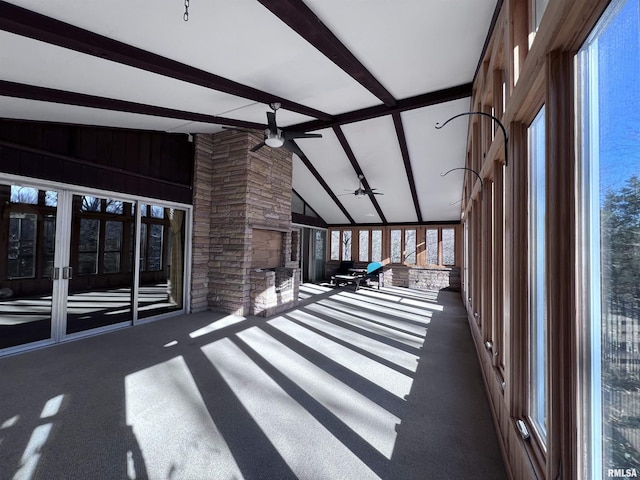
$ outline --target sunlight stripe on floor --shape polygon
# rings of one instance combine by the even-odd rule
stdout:
[[[372,470],[348,449],[304,408],[287,394],[274,380],[259,367],[230,339],[225,338],[202,347],[203,352],[225,381],[285,462],[299,479],[328,479],[351,478],[362,480],[380,479]]]
[[[139,445],[143,458],[129,458],[128,469],[138,472],[143,465],[149,478],[167,478],[170,471],[172,478],[243,478],[226,441],[212,420],[189,369],[182,355],[125,376],[126,423],[130,426]]]
[[[346,324],[351,325],[360,329],[389,339],[403,344],[413,348],[418,349],[422,346],[424,339],[422,336],[406,333],[393,328],[370,321],[366,318],[354,315],[349,312],[344,312],[327,302],[326,305],[316,303],[304,307],[305,310],[311,311]],[[423,336],[427,329],[422,329]],[[337,304],[338,308],[342,305]]]
[[[353,431],[387,458],[390,459],[393,452],[396,436],[395,426],[400,423],[400,419],[363,395],[348,386],[258,328],[252,328],[238,334],[238,337],[338,418]]]
[[[376,356],[389,361],[403,368],[412,371],[416,371],[418,356],[399,349],[348,329],[327,321],[305,312],[301,311],[293,311],[286,314],[288,317],[293,318],[310,326],[318,329],[334,337],[361,349],[371,353]]]
[[[374,297],[361,295],[360,292],[343,292],[332,298],[343,300],[349,299],[348,301],[363,308],[375,309],[375,310],[392,315],[399,315],[417,322],[424,322],[429,323],[429,318],[432,314],[431,310],[442,310],[441,306],[437,305],[429,309],[419,308],[393,301],[388,301]]]
[[[400,315],[390,315],[378,313],[374,310],[364,310],[356,305],[349,301],[344,301],[332,300],[326,299],[317,303],[334,309],[355,317],[361,318],[382,324],[392,329],[396,329],[418,337],[424,338],[427,330],[426,326],[421,326],[414,323],[405,321]]]
[[[412,382],[411,378],[365,356],[324,337],[283,317],[277,317],[267,322],[272,326],[283,332],[335,362],[402,399],[410,392]]]

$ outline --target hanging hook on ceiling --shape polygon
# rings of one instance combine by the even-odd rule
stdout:
[[[442,178],[451,172],[457,170],[467,170],[473,172],[478,178],[480,182],[481,188],[481,194],[482,196],[483,186],[483,181],[479,173],[476,171],[470,168],[466,167],[458,167],[451,169],[448,171],[443,173],[439,173]]]
[[[506,129],[500,120],[494,116],[488,113],[479,111],[475,111],[471,112],[467,112],[461,113],[450,118],[442,124],[436,122],[435,129],[441,129],[451,121],[461,116],[468,115],[483,115],[488,117],[492,119],[499,126],[502,131],[504,138],[504,161],[505,167],[508,166],[508,137]]]

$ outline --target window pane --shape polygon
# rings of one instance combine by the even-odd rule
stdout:
[[[352,230],[343,230],[342,235],[342,260],[347,261],[351,261],[351,250]]]
[[[340,260],[340,231],[331,231],[331,260]]]
[[[434,229],[427,229],[426,234],[426,241],[427,265],[438,265],[438,230]]]
[[[54,264],[55,240],[55,233],[56,219],[55,215],[46,215],[44,218],[43,227],[44,231],[43,240],[44,244],[43,255],[44,269],[41,270],[43,277],[50,277]]]
[[[543,15],[545,10],[548,3],[548,0],[534,0],[535,20],[535,27],[536,31],[539,28],[541,21]]]
[[[546,329],[545,249],[545,217],[546,213],[545,198],[545,135],[544,106],[529,127],[529,256],[530,333],[529,343],[530,357],[530,370],[529,374],[530,392],[530,416],[534,425],[543,439],[546,437],[546,345],[545,337]]]
[[[45,194],[45,206],[57,207],[57,201],[58,193],[54,191],[46,191]]]
[[[372,233],[371,244],[372,242],[371,249],[371,262],[382,262],[382,230],[373,230]]]
[[[122,214],[124,210],[124,205],[122,201],[113,200],[109,198],[106,202],[106,211],[110,213],[118,214]]]
[[[315,240],[314,244],[315,248],[315,252],[314,254],[316,259],[320,259],[324,262],[324,232],[319,230],[315,230]]]
[[[161,270],[163,265],[162,260],[163,235],[164,229],[163,225],[156,224],[152,224],[148,226],[150,231],[149,238],[147,264],[147,271],[156,271]]]
[[[38,205],[38,189],[30,187],[24,187],[16,185],[12,185],[11,188],[10,199],[11,203],[16,203]]]
[[[120,272],[120,266],[123,230],[123,223],[116,221],[106,221],[105,226],[104,264],[104,273],[116,273]]]
[[[401,247],[402,231],[400,230],[391,230],[391,263],[400,263],[402,259],[401,255],[402,251]]]
[[[416,264],[416,229],[406,229],[405,232],[405,263],[410,264]]]
[[[640,2],[636,0],[613,1],[579,54],[579,70],[582,152],[584,204],[585,236],[588,249],[585,256],[589,271],[585,284],[586,316],[592,320],[586,326],[591,333],[589,344],[591,348],[590,422],[586,426],[592,433],[590,445],[590,477],[595,478],[607,477],[612,470],[618,476],[630,476],[627,470],[640,475],[640,342],[640,191],[640,58]]]
[[[298,195],[293,192],[292,191],[292,195],[291,204],[292,212],[302,214],[304,214],[304,206],[305,206],[304,202]]]
[[[442,253],[443,257],[442,261],[443,265],[455,265],[455,229],[442,229]]]
[[[96,219],[81,219],[80,224],[80,228],[78,254],[78,271],[79,275],[98,274],[98,245],[100,230],[100,221]],[[90,204],[95,205],[95,203]]]
[[[7,278],[34,278],[36,265],[36,245],[37,223],[37,215],[11,212],[9,220],[9,237],[7,271]]]
[[[369,261],[369,230],[361,230],[359,233],[359,261]]]
[[[102,210],[101,199],[99,198],[88,196],[82,196],[81,210],[87,212],[101,212]]]
[[[151,217],[160,219],[164,218],[164,208],[160,206],[156,206],[155,205],[151,206]]]

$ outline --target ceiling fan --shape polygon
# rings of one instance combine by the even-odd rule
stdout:
[[[364,177],[363,173],[358,176],[359,180],[359,184],[358,188],[354,191],[350,193],[354,195],[358,198],[362,197],[366,195],[383,195],[383,193],[375,192],[376,188],[364,188],[363,183]],[[344,194],[347,195],[349,194]]]
[[[254,152],[266,145],[272,148],[278,148],[282,147],[300,156],[305,156],[293,140],[301,138],[321,138],[322,134],[313,134],[309,133],[285,130],[278,128],[276,121],[276,112],[282,106],[278,102],[270,104],[273,112],[267,112],[268,127],[264,131],[264,140],[250,150]]]

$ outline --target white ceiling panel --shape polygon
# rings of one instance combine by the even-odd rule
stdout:
[[[145,104],[212,115],[222,116],[247,106],[249,102],[245,99],[163,76],[52,45],[0,31],[0,64],[2,68],[2,79],[22,83]],[[265,116],[256,111],[251,117],[257,122],[266,123]],[[302,121],[308,118],[298,114],[292,120]],[[265,105],[262,110],[269,109]],[[21,51],[21,55],[14,54]]]
[[[464,171],[455,171],[442,178],[439,173],[464,165],[468,117],[463,117],[436,131],[434,125],[469,109],[469,99],[451,100],[472,95],[470,87],[498,0],[352,0],[347,2],[335,0],[212,0],[190,2],[188,23],[183,20],[184,2],[172,0],[47,0],[17,0],[0,5],[0,118],[152,130],[193,134],[220,132],[223,125],[206,122],[202,115],[227,118],[246,129],[266,124],[269,103],[280,100],[284,106],[277,111],[277,126],[286,130],[317,130],[324,138],[296,140],[305,161],[293,154],[293,187],[329,225],[376,224],[459,221]],[[369,186],[382,195],[355,197],[360,170]],[[80,35],[72,25],[123,43],[94,44],[90,36]],[[145,114],[118,112],[111,100],[136,103]],[[25,12],[12,12],[11,4],[56,19],[50,24]],[[63,92],[57,97],[38,89],[41,101],[33,101],[34,87],[45,87]],[[400,113],[404,132],[399,139],[392,116]],[[406,167],[400,149],[406,142],[410,168]],[[347,146],[343,146],[333,128],[341,129]],[[119,57],[127,65],[106,59]],[[159,61],[158,55],[179,63]],[[418,103],[431,98],[436,105]],[[377,88],[381,84],[394,98]],[[418,212],[411,192],[416,191]],[[96,52],[97,57],[79,51]],[[180,116],[171,110],[187,112]],[[304,163],[309,162],[317,176]]]
[[[328,193],[324,190],[310,171],[303,163],[295,153],[293,156],[293,188],[306,202],[310,202],[317,214],[321,216],[324,221],[331,224],[343,224],[348,223],[348,219],[336,204],[332,200]]]
[[[417,222],[417,215],[412,200],[409,184],[393,120],[390,115],[343,126],[343,130],[369,184],[370,188],[376,188],[378,192],[384,194],[375,196],[385,217],[388,222]]]
[[[403,0],[399,2],[391,2],[387,0],[358,0],[346,2],[339,0],[308,0],[307,4],[334,33],[397,99],[411,97],[425,92],[438,90],[470,81],[476,68],[496,4],[495,0]]]
[[[457,114],[469,111],[469,99],[462,99],[425,108],[405,112],[401,114],[404,126],[413,173],[419,187],[417,191],[423,217],[431,221],[460,220],[460,203],[454,203],[461,199],[462,191],[462,181],[465,171],[454,171],[443,177],[440,174],[457,167],[464,167],[467,141],[460,141],[466,138],[468,118],[466,116],[456,119],[439,130],[434,127],[438,123],[442,124],[447,120]]]
[[[171,0],[139,0],[132,2],[121,0],[92,0],[68,2],[43,2],[39,0],[23,0],[19,5],[54,18],[189,65],[296,102],[304,102],[307,106],[318,109],[329,107],[321,99],[334,91],[333,97],[340,96],[344,101],[334,103],[337,110],[327,112],[335,114],[376,104],[376,98],[358,85],[358,83],[255,0],[208,0],[204,2],[193,2],[189,7],[189,22],[183,22],[184,3]]]

